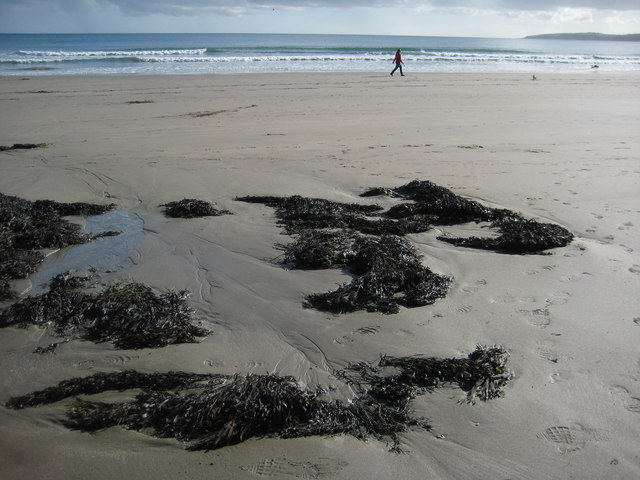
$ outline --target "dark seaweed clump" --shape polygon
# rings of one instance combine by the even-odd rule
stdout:
[[[215,449],[245,441],[251,438],[268,436],[292,438],[320,435],[348,434],[360,439],[374,438],[391,441],[393,449],[398,450],[399,434],[414,426],[431,427],[423,420],[410,415],[410,402],[414,396],[449,383],[455,383],[468,392],[469,399],[488,400],[502,395],[501,389],[510,377],[506,371],[507,354],[501,347],[479,347],[465,359],[443,359],[412,357],[383,357],[377,367],[360,364],[338,373],[339,377],[358,387],[361,394],[347,404],[320,398],[320,393],[302,389],[293,378],[274,375],[231,376],[219,374],[198,374],[175,372],[146,374],[133,371],[102,373],[66,380],[53,387],[10,399],[6,407],[18,409],[51,403],[81,394],[95,394],[107,391],[142,390],[132,401],[109,403],[77,399],[67,412],[66,427],[85,431],[95,431],[118,425],[128,429],[144,431],[159,437],[174,438],[188,443],[188,449]],[[383,376],[386,366],[401,372],[391,376]]]
[[[553,248],[565,246],[573,240],[573,235],[566,229],[558,225],[546,223],[540,223],[534,220],[528,220],[518,215],[514,214],[499,219],[492,223],[493,227],[498,228],[499,236],[495,238],[483,238],[475,237],[464,238],[440,236],[439,240],[447,242],[457,246],[491,250],[512,253],[523,253],[538,252]]]
[[[209,216],[217,216],[229,214],[231,213],[227,210],[222,210],[216,209],[212,203],[201,200],[193,199],[182,199],[184,200],[168,202],[159,206],[164,207],[164,213],[168,216],[176,218],[191,218]]]
[[[41,144],[14,144],[11,146],[3,146],[5,145],[0,146],[0,152],[4,151],[8,151],[24,149],[33,149],[38,148],[45,147],[49,144],[43,143],[39,143]]]
[[[372,369],[376,374],[372,376],[371,371],[367,372],[370,388],[369,392],[377,398],[392,400],[407,394],[411,395],[415,394],[415,389],[432,389],[448,384],[456,384],[467,393],[469,402],[477,398],[484,401],[503,396],[502,388],[511,377],[506,367],[508,356],[507,352],[501,347],[491,347],[479,346],[466,358],[454,358],[446,359],[428,358],[416,356],[408,357],[397,357],[383,356],[379,362],[377,367],[398,369],[399,373],[389,376],[378,376],[382,368]],[[362,372],[367,370],[361,366],[357,369]]]
[[[0,314],[0,327],[36,325],[47,328],[55,335],[63,337],[82,338],[96,343],[111,342],[118,348],[129,349],[161,347],[170,344],[195,342],[197,337],[202,337],[210,333],[205,329],[192,324],[193,313],[186,303],[187,292],[168,292],[157,296],[149,287],[136,283],[111,285],[99,294],[88,294],[81,290],[89,279],[59,275],[52,280],[49,291],[41,295],[25,298]]]
[[[466,199],[455,194],[447,188],[437,185],[429,181],[422,181],[416,180],[391,190],[391,197],[413,200],[413,203],[402,203],[390,208],[386,214],[391,218],[400,219],[413,217],[417,215],[427,216],[434,225],[450,225],[476,221],[490,221],[504,216],[508,211],[500,209],[494,209],[484,206],[477,201]],[[360,196],[372,196],[380,188],[366,192]]]
[[[334,291],[306,296],[305,306],[336,313],[354,312],[360,310],[375,311],[390,314],[398,312],[401,305],[410,308],[429,304],[446,295],[451,282],[450,278],[435,274],[422,264],[416,250],[399,236],[428,229],[430,224],[417,217],[409,220],[371,219],[382,210],[381,206],[338,203],[326,200],[294,196],[290,197],[254,196],[237,198],[237,200],[255,203],[263,203],[276,209],[276,214],[287,233],[297,235],[296,242],[282,247],[285,251],[283,262],[297,268],[348,268],[357,278]]]
[[[384,209],[378,205],[367,205],[335,202],[323,199],[309,198],[295,195],[288,197],[266,196],[248,196],[235,198],[236,200],[252,203],[261,203],[276,209],[276,215],[288,234],[293,234],[310,229],[339,229],[354,230],[365,234],[378,235],[386,234],[393,235],[402,235],[423,232],[430,228],[430,223],[419,217],[408,219],[397,220],[381,217],[380,212]]]
[[[133,371],[116,373],[99,373],[89,377],[66,380],[53,387],[9,400],[6,407],[19,409],[51,403],[80,394],[94,394],[112,390],[143,389],[132,401],[113,403],[95,402],[78,399],[67,411],[66,427],[85,431],[95,431],[118,425],[127,429],[142,430],[164,438],[174,438],[187,443],[190,450],[205,449],[210,450],[239,443],[254,437],[275,436],[282,438],[293,438],[318,435],[350,434],[362,439],[370,437],[396,439],[397,434],[405,430],[410,422],[407,407],[380,404],[369,399],[357,399],[348,406],[339,401],[320,400],[317,393],[303,390],[293,378],[274,375],[252,375],[246,376],[208,375],[177,372],[146,374]]]
[[[532,253],[566,245],[573,240],[573,235],[561,226],[528,220],[509,210],[486,207],[478,202],[458,196],[451,191],[428,181],[417,180],[393,189],[377,187],[363,193],[362,197],[385,196],[411,201],[398,204],[385,211],[378,205],[364,205],[352,203],[340,203],[322,199],[301,197],[255,196],[238,197],[236,200],[267,205],[275,209],[277,218],[287,234],[298,236],[295,242],[285,246],[284,263],[289,263],[298,268],[347,268],[358,277],[333,292],[308,296],[306,306],[339,313],[361,310],[397,313],[399,306],[414,307],[429,304],[446,295],[452,279],[435,274],[421,264],[416,251],[400,237],[410,233],[424,232],[434,225],[451,225],[472,222],[490,222],[499,233],[497,238],[463,238],[440,236],[440,240],[459,246],[488,249],[508,253]]]
[[[48,248],[59,248],[88,242],[93,238],[81,231],[81,227],[60,217],[72,215],[97,215],[113,209],[114,205],[99,205],[84,203],[63,203],[46,200],[41,200],[33,202],[0,193],[0,300],[15,297],[8,284],[11,279],[24,278],[35,271],[45,257],[37,250]]]
[[[86,377],[77,377],[67,380],[61,381],[57,386],[51,387],[22,396],[11,398],[5,406],[15,409],[20,409],[53,403],[68,398],[83,394],[96,394],[108,391],[123,391],[131,389],[160,390],[169,390],[195,388],[205,382],[209,382],[219,378],[225,378],[229,376],[213,374],[202,374],[179,372],[155,373],[144,373],[131,370],[119,372],[106,373],[102,372]]]
[[[358,310],[377,311],[389,314],[398,312],[400,305],[410,308],[432,304],[436,299],[445,297],[451,283],[451,278],[434,273],[422,264],[416,250],[403,238],[396,236],[366,236],[351,232],[339,231],[335,232],[306,230],[302,232],[294,243],[285,246],[284,262],[291,262],[298,268],[323,268],[346,267],[358,277],[334,291],[320,294],[307,295],[307,306],[337,313],[353,312]]]
[[[367,197],[379,195],[385,195],[414,201],[410,203],[402,203],[391,208],[385,213],[388,217],[396,219],[409,219],[417,216],[421,219],[429,218],[433,225],[451,225],[472,222],[491,222],[493,228],[497,229],[500,235],[496,238],[481,238],[477,237],[463,238],[441,236],[437,239],[459,246],[491,250],[506,253],[515,253],[519,254],[534,253],[567,245],[573,240],[573,235],[561,226],[524,219],[518,214],[506,209],[497,209],[484,206],[478,202],[460,197],[449,190],[428,181],[417,180],[391,190],[377,187],[361,195]]]

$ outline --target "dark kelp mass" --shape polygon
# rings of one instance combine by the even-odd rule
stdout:
[[[383,356],[376,367],[371,367],[365,364],[359,364],[351,367],[352,370],[359,372],[360,377],[368,384],[369,392],[377,398],[392,400],[400,398],[404,395],[414,395],[417,389],[432,389],[448,384],[456,384],[467,393],[468,400],[472,402],[477,398],[484,401],[503,396],[502,388],[512,376],[507,367],[508,353],[501,347],[478,346],[467,358],[452,358],[448,359],[428,358],[419,356],[403,357]],[[400,372],[390,375],[381,375],[387,367]]]
[[[111,285],[99,294],[89,294],[82,291],[88,279],[59,275],[52,280],[49,291],[41,295],[28,297],[13,305],[0,314],[0,327],[36,325],[49,329],[52,334],[63,337],[80,338],[98,343],[111,341],[117,348],[130,349],[160,347],[170,344],[196,342],[196,337],[206,336],[209,331],[193,324],[193,312],[186,303],[187,292],[168,292],[157,296],[149,287],[136,283]]]
[[[20,409],[53,403],[68,398],[84,394],[96,394],[108,391],[123,391],[133,389],[156,390],[169,390],[198,388],[218,380],[228,378],[226,375],[212,374],[200,374],[180,372],[154,373],[144,373],[131,370],[126,370],[121,372],[105,373],[101,372],[87,377],[77,377],[62,381],[58,385],[18,397],[13,397],[6,404],[8,408]]]
[[[391,218],[398,219],[409,219],[417,216],[421,219],[429,218],[433,225],[451,225],[472,222],[492,222],[492,226],[501,234],[496,238],[462,238],[441,236],[437,239],[459,246],[491,250],[506,253],[533,253],[567,245],[573,240],[573,235],[562,226],[525,219],[518,214],[506,209],[498,209],[486,207],[475,201],[466,199],[457,195],[445,188],[428,181],[420,181],[416,180],[395,189],[375,188],[361,195],[367,197],[385,195],[414,201],[410,203],[402,203],[390,208],[385,214]]]
[[[302,197],[254,196],[237,197],[239,201],[264,204],[275,209],[277,218],[287,234],[296,235],[296,239],[292,244],[280,246],[285,252],[283,261],[297,268],[346,268],[359,277],[332,292],[306,296],[306,306],[338,313],[361,310],[396,313],[400,306],[415,307],[429,304],[446,295],[452,279],[434,273],[421,264],[419,254],[400,236],[423,232],[435,225],[452,225],[470,222],[490,222],[499,233],[497,238],[463,238],[440,236],[440,240],[459,246],[488,249],[508,253],[531,253],[566,245],[573,239],[573,235],[561,226],[528,220],[509,210],[486,207],[476,201],[463,198],[445,188],[428,181],[417,180],[396,188],[377,187],[363,193],[362,197],[384,196],[412,201],[393,206],[386,211],[378,205],[365,205]]]
[[[252,203],[261,203],[274,208],[280,224],[284,226],[286,234],[294,234],[309,229],[342,229],[353,230],[368,234],[377,235],[386,234],[403,235],[425,231],[431,226],[418,218],[407,220],[393,220],[389,218],[382,218],[379,213],[384,209],[377,205],[366,205],[351,203],[341,203],[322,199],[301,197],[297,195],[289,197],[263,196],[248,196],[235,198],[236,200]]]
[[[192,199],[182,199],[184,200],[170,202],[160,205],[163,209],[164,213],[168,216],[176,218],[191,218],[209,216],[218,216],[232,213],[227,210],[219,210],[215,208],[214,204],[202,200]]]
[[[84,203],[61,203],[48,200],[41,200],[33,202],[0,193],[0,300],[14,297],[7,282],[12,279],[24,278],[35,271],[45,257],[38,250],[48,248],[59,248],[88,242],[93,238],[82,231],[81,227],[62,218],[63,216],[76,215],[88,216],[101,214],[112,209],[114,205],[99,205]]]
[[[474,237],[464,238],[441,236],[437,239],[459,246],[491,250],[508,253],[531,253],[564,246],[573,241],[573,235],[561,226],[547,223],[540,223],[534,220],[528,220],[516,214],[512,214],[496,220],[491,224],[499,231],[499,236],[495,238],[484,238]]]
[[[420,256],[400,235],[429,229],[430,223],[415,218],[410,220],[371,219],[383,209],[376,205],[345,204],[326,200],[300,197],[251,196],[236,198],[241,201],[266,204],[276,209],[276,214],[287,233],[297,235],[296,241],[292,244],[280,247],[286,251],[282,260],[296,268],[347,268],[358,277],[334,291],[307,296],[305,306],[337,313],[355,312],[359,310],[376,311],[389,314],[398,312],[399,306],[416,307],[432,303],[437,299],[445,296],[451,281],[448,277],[437,275],[421,264]]]
[[[94,431],[118,425],[128,429],[144,431],[159,437],[174,438],[187,443],[189,449],[215,449],[239,443],[251,438],[268,436],[292,438],[320,435],[348,434],[360,439],[374,438],[391,442],[392,448],[397,449],[399,444],[398,435],[412,426],[430,427],[425,421],[411,416],[409,403],[414,396],[447,383],[454,383],[483,401],[502,395],[500,389],[510,377],[506,372],[507,353],[499,347],[490,348],[479,347],[466,359],[428,359],[417,357],[395,358],[383,357],[377,368],[362,364],[339,373],[339,377],[360,388],[361,394],[348,403],[320,398],[321,393],[308,391],[300,387],[294,378],[271,375],[238,376],[195,374],[176,372],[147,374],[130,371],[115,373],[99,373],[88,377],[66,380],[53,387],[9,400],[7,407],[18,409],[46,404],[82,394],[95,394],[107,391],[142,390],[132,401],[108,403],[78,399],[67,411],[66,427],[84,431]],[[382,370],[388,366],[400,368],[401,374],[383,377]]]
[[[99,373],[89,377],[66,380],[53,387],[9,400],[7,407],[19,409],[51,403],[80,394],[95,394],[107,391],[142,390],[132,401],[111,403],[77,400],[67,411],[66,427],[85,431],[94,431],[118,425],[128,429],[143,430],[159,437],[174,438],[188,443],[188,449],[215,449],[239,443],[254,437],[276,436],[282,438],[292,438],[317,435],[349,434],[362,439],[371,437],[396,440],[397,433],[404,431],[411,422],[406,406],[392,406],[360,398],[347,405],[339,401],[322,400],[317,393],[303,390],[293,378],[274,375],[201,375],[178,372],[146,374],[131,371],[116,373]]]
[[[42,148],[47,146],[50,144],[45,143],[42,143],[38,144],[14,144],[11,146],[7,146],[1,145],[0,148],[0,152],[16,150],[33,149],[38,148]]]
[[[430,304],[446,295],[451,282],[451,278],[436,274],[422,264],[418,252],[402,237],[386,235],[380,236],[369,236],[341,231],[333,232],[309,230],[301,232],[296,241],[289,245],[285,246],[284,263],[291,263],[298,268],[323,268],[346,267],[358,277],[334,291],[320,294],[307,295],[307,306],[337,313],[353,312],[358,310],[377,311],[385,313],[397,313],[400,305],[410,308]]]

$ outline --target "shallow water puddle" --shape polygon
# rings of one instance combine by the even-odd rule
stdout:
[[[54,276],[67,271],[75,271],[82,275],[94,270],[98,275],[114,272],[133,265],[130,255],[134,248],[142,240],[144,222],[137,216],[128,211],[120,210],[113,210],[97,216],[89,217],[85,220],[84,229],[93,235],[108,231],[122,232],[118,235],[98,238],[87,243],[58,250],[47,257],[37,272],[28,277],[31,284],[29,295],[36,295],[44,292],[48,283]]]

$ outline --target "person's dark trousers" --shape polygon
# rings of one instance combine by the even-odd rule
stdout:
[[[392,71],[390,75],[393,75],[395,71],[399,69],[402,76],[404,76],[401,64],[402,63],[398,62],[397,61],[396,66]]]

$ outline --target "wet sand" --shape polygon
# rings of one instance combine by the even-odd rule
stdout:
[[[115,245],[130,250],[127,259],[106,267],[87,254],[105,281],[141,281],[159,290],[191,290],[190,304],[213,334],[198,344],[174,345],[158,349],[124,350],[77,340],[63,344],[51,355],[33,354],[34,349],[58,340],[37,327],[0,329],[0,402],[76,376],[123,370],[294,375],[304,387],[336,387],[335,398],[347,398],[350,392],[331,372],[356,361],[375,362],[381,354],[463,357],[480,344],[507,347],[514,376],[501,399],[464,404],[464,392],[453,386],[415,398],[414,414],[429,418],[433,431],[412,431],[400,437],[405,454],[390,453],[384,443],[345,436],[296,439],[256,439],[212,452],[187,452],[179,442],[115,428],[92,434],[70,431],[59,423],[69,402],[18,411],[0,407],[0,475],[13,479],[136,478],[370,478],[524,479],[591,478],[627,479],[640,476],[640,307],[640,77],[598,73],[577,76],[466,75],[310,74],[218,76],[0,78],[0,144],[50,143],[46,148],[0,152],[0,192],[32,200],[49,199],[64,202],[110,203],[143,223],[141,236]],[[569,245],[541,255],[508,255],[456,247],[436,239],[441,233],[478,233],[470,227],[442,227],[408,237],[432,271],[455,278],[449,295],[430,306],[402,310],[396,315],[363,312],[335,315],[302,307],[305,295],[332,290],[350,278],[338,270],[299,271],[285,269],[271,260],[282,253],[275,245],[288,242],[270,207],[233,200],[244,195],[301,195],[343,202],[392,204],[390,199],[361,199],[359,194],[372,187],[397,187],[415,179],[431,181],[491,207],[508,208],[530,218],[566,226],[577,238]],[[170,219],[158,206],[184,197],[210,201],[234,215],[194,219]],[[109,402],[128,397],[126,392],[95,397]]]

